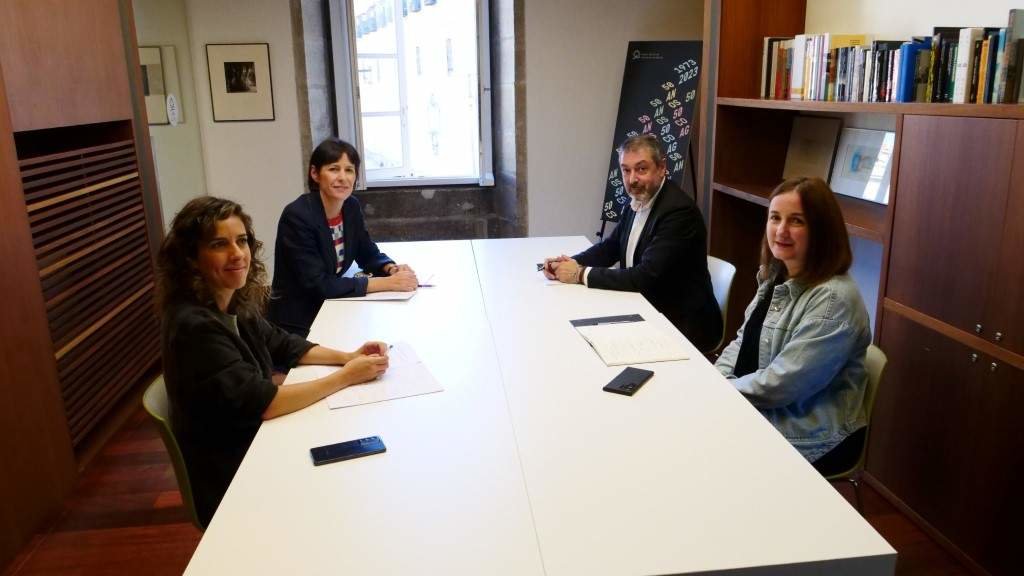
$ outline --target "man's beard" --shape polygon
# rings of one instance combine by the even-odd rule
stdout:
[[[649,189],[641,185],[640,187],[639,194],[631,193],[629,194],[630,200],[630,207],[635,212],[641,210],[644,206],[648,204],[656,191],[657,190]]]

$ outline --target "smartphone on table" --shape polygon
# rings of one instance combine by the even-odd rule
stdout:
[[[631,367],[627,367],[602,389],[605,391],[630,396],[631,396],[643,386],[653,375],[653,371]]]
[[[377,436],[363,438],[334,444],[311,448],[310,453],[315,466],[386,452],[386,448],[381,439]]]

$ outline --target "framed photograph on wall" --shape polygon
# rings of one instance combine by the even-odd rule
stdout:
[[[828,182],[832,170],[838,137],[841,127],[841,119],[830,117],[794,116],[783,174],[784,179],[795,177],[817,177]]]
[[[895,141],[895,132],[846,128],[842,132],[830,185],[834,192],[882,204],[888,204],[892,159]]]
[[[143,93],[149,125],[165,125],[169,123],[166,108],[166,89],[163,64],[160,47],[139,46],[139,59],[142,72]]]
[[[269,45],[265,43],[257,44],[206,44],[210,87],[214,122],[238,121],[270,121],[275,120],[269,56]]]

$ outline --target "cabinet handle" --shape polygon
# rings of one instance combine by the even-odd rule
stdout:
[[[981,334],[983,330],[983,328],[982,324],[978,323],[978,325],[977,323],[974,330],[977,334]]]
[[[1003,338],[1003,334],[1000,332],[996,332],[994,336],[994,340],[997,342],[1001,342]]]
[[[976,363],[978,359],[979,358],[977,353],[972,353],[970,356],[970,362],[972,363]]]
[[[996,372],[998,366],[997,363],[994,362],[990,364],[989,369],[990,372]]]

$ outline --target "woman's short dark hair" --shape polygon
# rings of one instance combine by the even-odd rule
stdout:
[[[310,191],[317,191],[319,186],[309,173],[312,170],[319,171],[322,166],[337,162],[344,154],[354,166],[358,175],[361,161],[360,155],[354,146],[346,141],[331,137],[321,142],[312,152],[307,169],[307,182]]]
[[[797,177],[785,180],[774,189],[769,197],[769,201],[779,195],[791,192],[798,193],[807,228],[807,249],[804,266],[801,271],[794,279],[807,286],[814,286],[836,275],[847,273],[852,262],[852,256],[849,239],[841,209],[828,185],[820,178]],[[768,275],[775,270],[785,271],[785,266],[772,255],[766,234],[762,239],[761,262],[763,274]]]
[[[269,296],[266,285],[267,273],[261,258],[262,243],[255,238],[251,217],[244,212],[241,206],[233,201],[209,196],[202,196],[189,201],[176,215],[163,241],[157,261],[157,305],[165,313],[170,305],[180,302],[194,302],[206,305],[213,305],[215,301],[212,293],[198,270],[197,263],[200,244],[215,233],[217,223],[236,215],[242,222],[248,235],[251,258],[246,284],[235,292],[229,307],[241,316],[261,314]]]

